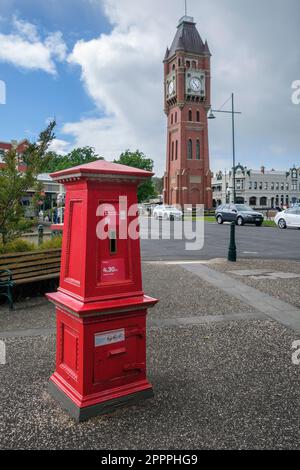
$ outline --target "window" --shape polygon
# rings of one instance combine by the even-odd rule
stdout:
[[[260,182],[259,185],[259,190],[262,190],[263,188],[263,182]]]
[[[265,197],[261,197],[260,200],[260,206],[263,207],[263,206],[267,206],[267,198]]]
[[[4,155],[5,157],[5,151],[4,150],[0,150],[0,162],[4,161],[3,160]]]
[[[174,72],[175,68],[175,64],[173,64],[172,69]]]
[[[284,191],[284,183],[281,183],[281,190]]]
[[[265,190],[268,190],[268,182],[266,182],[265,185]]]
[[[190,161],[193,157],[193,144],[191,139],[189,139],[188,144],[188,159],[190,159]]]
[[[200,122],[200,113],[198,110],[196,114],[197,117],[196,118],[197,122]]]
[[[178,140],[176,140],[176,145],[175,156],[175,160],[179,159],[178,158]]]
[[[171,125],[173,125],[173,114],[171,114]]]
[[[181,67],[181,59],[179,57],[178,62],[178,66]]]
[[[197,64],[196,61],[192,61],[192,68],[195,69],[197,68]]]
[[[192,110],[189,110],[189,120],[191,123],[193,119],[192,118]]]
[[[190,61],[186,61],[186,67],[189,68],[190,68],[191,64],[190,65]]]
[[[177,112],[175,112],[175,123],[177,123]]]
[[[201,140],[197,139],[196,146],[196,159],[199,160],[201,159],[200,142],[200,141]]]
[[[255,197],[251,197],[249,202],[250,206],[256,206],[257,198]]]
[[[279,190],[279,183],[277,181],[276,186],[276,190]]]
[[[174,140],[172,143],[172,162],[174,159]]]
[[[253,181],[250,181],[249,184],[249,190],[252,190],[252,185],[253,187],[252,182]]]
[[[258,188],[258,183],[256,182],[254,182],[254,190],[257,190]]]
[[[273,181],[271,184],[271,190],[274,190],[275,188],[275,184]]]
[[[289,183],[286,183],[286,191],[289,191]]]

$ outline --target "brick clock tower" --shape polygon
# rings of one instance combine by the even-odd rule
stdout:
[[[192,17],[184,16],[179,22],[176,34],[171,47],[167,49],[164,62],[165,110],[168,119],[167,134],[167,165],[164,180],[164,202],[171,205],[175,204],[183,206],[187,204],[193,205],[202,204],[207,208],[212,208],[211,176],[209,158],[208,125],[207,114],[210,108],[211,88],[210,63],[211,54],[207,42],[203,43]]]

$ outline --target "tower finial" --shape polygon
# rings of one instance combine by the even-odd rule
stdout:
[[[185,0],[185,16],[187,16],[187,0]]]

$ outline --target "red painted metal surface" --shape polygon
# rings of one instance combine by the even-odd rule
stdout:
[[[94,163],[56,173],[51,176],[56,180],[66,185],[66,202],[62,252],[60,284],[58,292],[47,295],[48,299],[56,305],[57,319],[57,349],[56,370],[51,379],[58,389],[62,392],[79,408],[90,407],[152,388],[146,377],[146,321],[147,309],[156,304],[157,300],[144,295],[142,286],[140,244],[139,237],[123,239],[121,221],[133,222],[137,215],[134,211],[128,216],[124,203],[119,201],[119,196],[126,197],[128,208],[137,202],[137,185],[152,174],[144,171],[100,161]],[[116,213],[113,238],[99,239],[99,228],[103,222]]]

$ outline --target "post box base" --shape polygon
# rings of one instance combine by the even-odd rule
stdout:
[[[94,417],[114,412],[118,408],[137,404],[143,400],[155,397],[154,396],[153,389],[151,388],[135,393],[127,395],[91,406],[81,408],[76,405],[64,392],[60,390],[52,380],[50,380],[48,386],[48,392],[61,406],[65,410],[66,410],[71,417],[78,422],[82,422]]]

